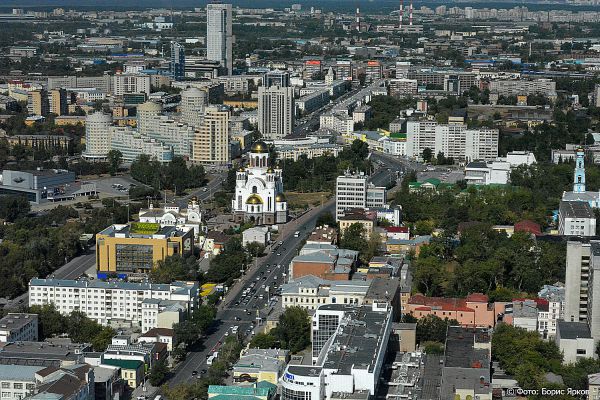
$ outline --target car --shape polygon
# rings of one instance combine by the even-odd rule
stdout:
[[[206,369],[202,369],[200,372],[200,374],[206,374],[207,372],[207,370]]]
[[[247,315],[251,315],[252,313],[249,311],[246,312]]]
[[[237,321],[241,321],[241,318],[236,316],[235,318],[234,316],[234,320]]]
[[[267,280],[267,279],[266,275],[264,278],[263,276],[263,280]]]
[[[259,281],[260,279],[260,277],[256,277],[256,281]]]
[[[192,370],[192,376],[194,376],[198,374],[198,371],[194,370],[193,372]]]
[[[248,309],[244,309],[244,312],[248,312]]]
[[[240,301],[236,301],[235,304],[235,306],[238,306],[240,303]],[[244,297],[243,295],[242,298]]]
[[[279,252],[278,251],[277,256],[281,256],[281,253]]]
[[[267,273],[271,273],[271,270],[270,269],[265,272]]]

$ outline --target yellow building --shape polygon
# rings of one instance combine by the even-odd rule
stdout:
[[[74,116],[62,115],[64,116],[59,116],[55,117],[55,122],[54,120],[55,125],[59,126],[74,125],[85,125],[86,117],[87,116]]]
[[[121,274],[146,273],[156,266],[157,262],[163,260],[167,257],[177,254],[184,256],[193,252],[194,228],[175,226],[161,226],[156,223],[132,223],[128,225],[113,225],[96,234],[96,262],[98,273],[117,273]]]
[[[130,388],[134,389],[141,384],[144,376],[144,362],[137,360],[105,359],[102,364],[107,367],[115,367],[120,369],[120,375],[123,380]]]
[[[238,108],[251,109],[258,108],[258,101],[256,100],[224,100],[223,103],[225,105]]]
[[[238,383],[247,382],[268,382],[276,386],[286,364],[289,358],[289,351],[280,349],[248,349],[240,358],[238,362],[233,367],[233,380]]]
[[[193,140],[191,161],[196,163],[209,164],[225,164],[230,161],[229,148],[229,110],[216,106],[206,107],[204,118]]]
[[[340,232],[343,237],[345,231],[352,225],[356,223],[361,224],[364,230],[364,238],[369,239],[373,231],[374,226],[374,222],[370,219],[363,215],[347,213],[345,216],[339,218],[339,222]]]

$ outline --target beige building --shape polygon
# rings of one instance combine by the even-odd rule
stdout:
[[[68,110],[67,98],[67,94],[66,90],[57,88],[58,89],[53,89],[49,91],[48,95],[49,105],[49,112],[58,116],[62,115],[67,114]]]
[[[43,116],[47,115],[49,110],[48,103],[48,93],[44,90],[36,90],[28,92],[28,104],[27,106],[29,114],[34,115]]]
[[[134,223],[127,225],[112,225],[100,232],[96,236],[96,265],[99,273],[115,273],[124,274],[147,273],[159,262],[170,256],[177,254],[184,256],[192,252],[194,244],[194,230],[190,227],[166,226],[161,227],[158,223]]]
[[[228,109],[216,106],[206,108],[204,118],[201,124],[195,134],[192,151],[192,161],[196,163],[209,164],[225,164],[230,161],[229,146],[229,121],[230,113]]]

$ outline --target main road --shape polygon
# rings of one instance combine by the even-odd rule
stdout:
[[[324,212],[334,213],[335,201],[331,199],[319,207],[313,209],[282,226],[277,241],[276,249],[269,249],[267,255],[259,259],[248,268],[242,277],[229,291],[225,296],[218,309],[215,323],[209,335],[204,338],[202,349],[194,349],[188,353],[187,357],[174,371],[169,381],[169,385],[188,382],[196,376],[200,379],[203,370],[207,369],[207,358],[216,351],[223,342],[234,326],[238,326],[238,331],[243,335],[249,338],[255,330],[261,318],[268,316],[274,309],[276,304],[280,299],[276,296],[272,296],[274,287],[278,287],[287,280],[288,267],[293,257],[297,255],[301,244],[308,235],[314,228],[318,217]],[[369,180],[377,185],[385,185],[396,177],[393,169],[381,168],[374,173]],[[251,290],[249,295],[243,296],[243,290]],[[294,232],[299,232],[297,238]]]

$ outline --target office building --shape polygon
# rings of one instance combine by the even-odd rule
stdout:
[[[489,185],[500,184],[504,185],[508,183],[511,170],[509,162],[497,161],[487,162],[479,161],[471,161],[465,167],[465,180],[467,184],[484,185]]]
[[[313,112],[324,106],[329,102],[330,98],[328,89],[321,89],[308,94],[302,96],[298,99],[295,102],[297,113],[299,116],[308,114]]]
[[[115,273],[122,276],[142,274],[147,274],[152,269],[157,267],[157,263],[172,255],[186,256],[193,251],[194,241],[194,230],[188,227],[180,226],[162,226],[156,223],[133,223],[126,225],[114,224],[96,234],[96,265],[99,277]]]
[[[282,223],[287,222],[287,202],[283,193],[283,187],[282,170],[278,168],[273,169],[269,161],[269,151],[266,143],[259,141],[252,145],[249,155],[250,164],[247,168],[241,167],[236,174],[236,184],[235,195],[232,201],[232,208],[235,222],[253,221],[256,225]]]
[[[193,127],[198,127],[202,124],[202,120],[205,108],[208,103],[208,93],[195,87],[191,87],[181,91],[181,101],[180,105],[181,113],[181,122]]]
[[[340,217],[344,216],[346,210],[372,208],[380,208],[384,206],[386,201],[386,190],[382,187],[376,187],[368,182],[368,177],[362,173],[354,174],[348,171],[343,175],[336,178],[336,220],[339,221]]]
[[[264,139],[280,139],[293,133],[295,108],[294,101],[294,90],[290,87],[283,87],[274,86],[267,88],[263,87],[259,87],[258,94],[258,129]]]
[[[134,129],[128,126],[111,126],[109,129],[110,144],[111,150],[118,150],[122,155],[123,162],[133,162],[142,154],[148,155],[151,159],[155,159],[163,164],[171,161],[173,157],[173,151],[172,147],[165,145],[161,142],[140,133]]]
[[[90,344],[84,343],[72,343],[70,339],[55,338],[53,339],[47,339],[42,342],[34,341],[8,342],[2,348],[0,355],[0,365],[21,366],[30,366],[51,367],[56,368],[72,366],[84,362],[83,352],[91,349]]]
[[[380,62],[375,60],[372,60],[367,62],[365,69],[365,82],[373,82],[378,80],[383,77],[383,66]]]
[[[343,145],[335,143],[332,143],[332,137],[308,136],[303,138],[284,139],[274,140],[272,142],[278,155],[278,159],[291,159],[295,161],[299,159],[301,156],[305,156],[310,159],[328,154],[335,157],[343,150]]]
[[[140,133],[145,132],[145,136],[160,142],[164,145],[173,148],[173,155],[179,155],[185,157],[191,157],[192,151],[192,143],[197,131],[192,126],[185,124],[166,115],[154,116],[142,125],[140,129]]]
[[[217,165],[225,165],[230,162],[230,155],[229,151],[230,147],[229,138],[229,121],[230,113],[229,109],[223,106],[210,106],[205,109],[204,116],[201,124],[196,132],[193,143],[191,161],[195,163]]]
[[[57,169],[51,170],[38,169],[40,170],[21,171],[7,170],[2,170],[2,183],[0,186],[0,194],[25,196],[32,203],[38,204],[47,201],[57,201],[71,199],[81,196],[85,196],[96,194],[96,185],[85,181],[75,182],[75,172]]]
[[[290,87],[290,77],[288,71],[274,70],[268,72],[264,75],[263,82],[264,87],[268,88],[272,86],[285,87]]]
[[[231,4],[208,3],[206,8],[207,18],[207,34],[206,38],[207,48],[207,59],[211,61],[216,61],[220,63],[222,67],[227,69],[227,74],[232,76],[233,68],[233,59],[232,44],[233,40],[232,25],[232,8]]]
[[[42,89],[40,90],[27,91],[27,110],[30,115],[41,116],[45,116],[49,113],[48,92]]]
[[[82,154],[82,157],[89,160],[104,160],[110,150],[110,135],[109,131],[112,124],[112,116],[99,111],[87,116],[85,126],[86,131],[85,140],[86,147]]]
[[[303,78],[307,79],[311,79],[315,76],[317,76],[321,74],[322,70],[322,62],[321,60],[313,59],[309,59],[304,62]]]
[[[67,95],[67,91],[63,89],[53,89],[48,92],[49,112],[58,116],[64,115],[68,113]]]
[[[238,383],[249,382],[268,382],[276,386],[283,374],[284,367],[289,358],[289,350],[279,349],[263,349],[249,348],[244,350],[238,361],[233,366],[233,380]]]
[[[157,284],[114,281],[90,280],[32,279],[29,284],[29,306],[49,304],[53,304],[60,313],[65,315],[77,310],[82,312],[91,319],[103,325],[136,326],[141,327],[147,324],[148,330],[157,326],[157,322],[144,324],[144,311],[148,309],[144,304],[148,302],[164,303],[177,303],[184,307],[185,312],[191,311],[197,307],[199,295],[197,282],[174,282],[170,284]]]
[[[125,74],[121,73],[113,76],[113,94],[116,96],[122,96],[126,94],[144,94],[146,97],[150,95],[151,91],[151,78],[149,75],[139,74]]]
[[[314,313],[312,326],[313,366],[288,364],[283,376],[281,396],[282,400],[313,399],[329,399],[351,398],[359,393],[365,399],[375,396],[379,383],[392,326],[391,308],[386,306],[350,306],[338,304],[320,306]]]
[[[38,314],[16,313],[9,313],[0,320],[0,343],[24,341],[38,341]]]
[[[596,217],[588,202],[582,201],[561,201],[559,209],[559,234],[565,236],[596,236]]]
[[[353,250],[344,249],[340,249],[335,245],[321,243],[304,245],[300,251],[299,255],[293,258],[290,263],[289,272],[290,281],[306,276],[311,275],[324,280],[344,281],[350,279],[350,275],[358,259],[358,252]]]
[[[171,76],[174,80],[178,81],[182,80],[185,76],[185,50],[184,46],[179,43],[175,41],[171,41],[171,54],[170,63],[169,67]]]

